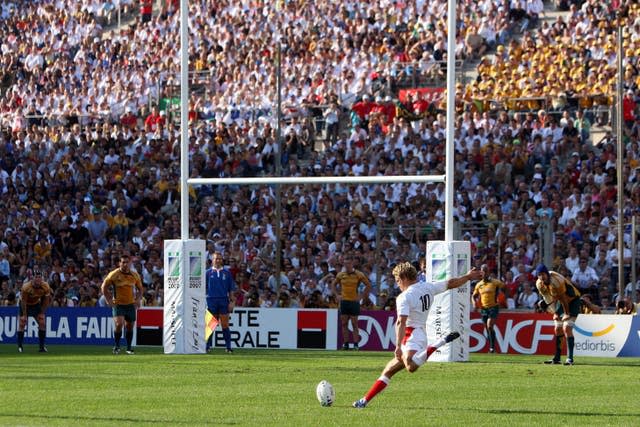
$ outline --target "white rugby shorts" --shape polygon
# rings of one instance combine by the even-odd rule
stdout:
[[[408,338],[406,336],[401,348],[404,353],[411,351],[421,352],[422,350],[426,349],[427,343],[427,337],[426,332],[424,328],[414,328]]]

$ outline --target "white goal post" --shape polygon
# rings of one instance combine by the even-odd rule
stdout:
[[[466,286],[454,292],[448,292],[437,296],[433,303],[433,307],[427,327],[427,332],[430,340],[434,340],[454,330],[462,332],[461,339],[440,351],[432,359],[436,361],[447,362],[464,361],[468,360],[468,340],[470,293],[470,289]],[[189,185],[269,185],[347,184],[351,185],[364,184],[423,183],[445,183],[447,175],[402,175],[390,176],[344,176],[268,177],[198,178],[190,178],[186,180]],[[438,281],[465,274],[470,267],[470,242],[456,242],[449,240],[428,242],[426,249],[427,267],[427,279],[431,281]]]
[[[203,289],[189,286],[199,283],[203,285],[204,262],[202,253],[197,256],[203,242],[189,242],[189,196],[188,185],[221,185],[330,184],[422,183],[437,182],[445,182],[445,242],[453,244],[454,159],[455,87],[455,55],[449,55],[447,62],[447,69],[445,175],[424,175],[316,177],[286,177],[189,178],[189,129],[188,111],[189,83],[188,79],[189,59],[188,0],[180,0],[180,185],[181,189],[180,200],[180,232],[179,251],[181,255],[175,257],[179,262],[170,258],[165,250],[165,271],[169,270],[170,265],[174,265],[177,278],[173,284],[183,289],[197,291],[198,299],[202,296]],[[182,293],[174,300],[176,304],[173,308],[165,306],[165,325],[173,326],[189,319],[198,321],[191,326],[201,331],[204,317],[202,302],[194,303],[192,297],[188,308],[189,293]],[[191,345],[191,349],[174,345],[176,335],[172,335],[165,330],[165,352],[204,352],[202,343],[200,339],[189,338],[191,330],[184,328],[176,329],[181,338],[185,338],[185,345]],[[448,0],[448,45],[455,46],[456,10],[456,0]],[[168,286],[167,274],[165,276],[165,291]],[[190,259],[196,260],[199,255],[200,261],[191,263]],[[167,313],[171,314],[172,318],[167,318]],[[187,343],[186,339],[191,339],[192,343]],[[165,246],[171,243],[165,240]],[[167,341],[174,341],[167,346]],[[191,247],[192,243],[198,246]]]

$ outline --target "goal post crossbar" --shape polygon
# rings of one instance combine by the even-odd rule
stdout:
[[[308,184],[377,184],[400,183],[444,183],[446,175],[384,175],[382,176],[317,176],[311,177],[307,176],[303,177],[240,177],[218,178],[191,178],[187,179],[187,183],[193,185],[262,185],[285,184],[301,185]]]

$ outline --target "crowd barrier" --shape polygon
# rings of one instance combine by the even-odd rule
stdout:
[[[574,329],[575,345],[574,352],[576,356],[619,357],[640,357],[640,317],[628,315],[578,315]],[[549,314],[526,312],[501,312],[497,318],[496,325],[497,351],[502,353],[521,354],[538,354],[553,355],[555,349],[554,324]],[[471,314],[470,352],[484,352],[488,351],[487,339],[484,334],[484,327],[480,315],[475,312]]]
[[[337,309],[287,309],[235,308],[230,317],[230,326],[232,333],[232,344],[234,348],[305,349],[325,349],[334,350],[341,347],[342,341]],[[576,356],[620,357],[640,357],[640,316],[622,315],[579,315],[574,330]],[[47,344],[63,344],[112,345],[113,327],[110,308],[50,308],[47,312]],[[496,321],[497,350],[501,353],[551,355],[554,351],[554,327],[550,315],[528,312],[501,312]],[[370,351],[392,351],[395,347],[395,312],[379,311],[363,311],[359,317],[360,349]],[[163,326],[163,308],[140,308],[137,315],[136,345],[162,346]],[[0,307],[0,343],[16,343],[17,307]],[[488,347],[481,318],[478,313],[472,312],[470,318],[470,331],[468,335],[470,352],[486,352]],[[26,328],[25,344],[37,344],[37,322],[31,317]],[[225,342],[218,327],[214,333],[215,345],[223,348]]]

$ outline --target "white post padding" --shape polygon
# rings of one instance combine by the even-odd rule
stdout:
[[[446,291],[436,296],[432,305],[427,322],[427,336],[430,343],[451,332],[456,331],[461,334],[460,338],[442,347],[428,359],[429,361],[444,362],[468,361],[469,355],[469,340],[470,288],[468,283],[458,288]],[[426,252],[426,278],[427,282],[447,281],[451,278],[466,274],[470,268],[471,254],[470,241],[428,241]]]
[[[205,329],[205,321],[206,299],[205,285],[206,253],[204,240],[164,240],[164,298],[163,345],[165,354],[202,354],[206,352]]]

